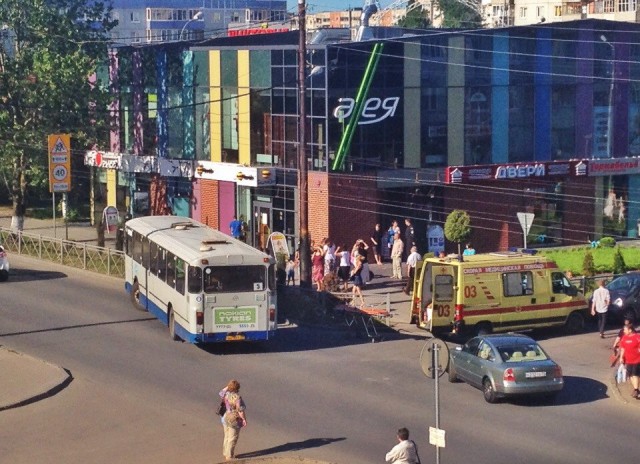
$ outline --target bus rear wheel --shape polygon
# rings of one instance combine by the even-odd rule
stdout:
[[[175,327],[175,317],[174,312],[170,306],[168,309],[169,316],[168,317],[168,321],[169,333],[171,340],[176,341],[177,341],[181,340],[179,336],[176,334]]]
[[[139,287],[139,282],[135,281],[132,286],[131,293],[130,295],[131,301],[135,309],[142,311],[146,310],[145,309],[141,302],[141,295]]]

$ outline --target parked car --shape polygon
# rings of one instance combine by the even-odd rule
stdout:
[[[6,281],[9,276],[9,272],[10,268],[8,256],[3,246],[0,245],[0,281]]]
[[[616,277],[604,286],[610,291],[610,304],[608,310],[608,317],[610,316],[616,320],[621,321],[625,318],[635,321],[640,321],[640,271],[635,271]]]
[[[561,367],[551,359],[535,340],[527,336],[519,334],[498,334],[494,335],[483,335],[472,338],[462,346],[451,351],[448,372],[449,382],[461,380],[482,390],[486,401],[492,403],[503,397],[530,395],[542,395],[551,398],[561,391],[564,385]]]

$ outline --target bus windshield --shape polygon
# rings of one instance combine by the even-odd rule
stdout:
[[[203,288],[205,293],[253,292],[267,290],[267,267],[260,265],[254,265],[252,266],[209,266],[204,268],[203,277]]]

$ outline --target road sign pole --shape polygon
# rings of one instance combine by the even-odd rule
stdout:
[[[524,248],[526,251],[527,247],[527,236],[528,232],[527,221],[526,215],[525,214],[524,221],[523,234],[524,240],[523,238],[524,244]]]
[[[439,351],[440,349],[437,343],[433,343],[432,353],[433,361],[433,370],[435,378],[435,386],[434,390],[435,394],[435,425],[436,429],[440,430],[440,422],[439,399],[439,379],[440,375],[439,368]],[[436,464],[440,464],[440,447],[436,444]]]
[[[55,196],[56,198],[55,192],[52,192],[52,204],[53,222],[54,234],[54,238],[57,238],[56,221],[56,203]]]

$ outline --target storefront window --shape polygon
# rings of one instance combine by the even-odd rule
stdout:
[[[542,187],[528,188],[524,190],[523,195],[525,202],[525,211],[528,213],[533,213],[535,217],[527,238],[527,246],[530,247],[542,246],[550,244],[558,244],[562,242],[562,199],[564,186],[562,182]]]
[[[627,237],[627,220],[628,198],[628,176],[612,176],[608,178],[605,178],[603,195],[604,199],[603,218],[603,236],[623,237]]]

